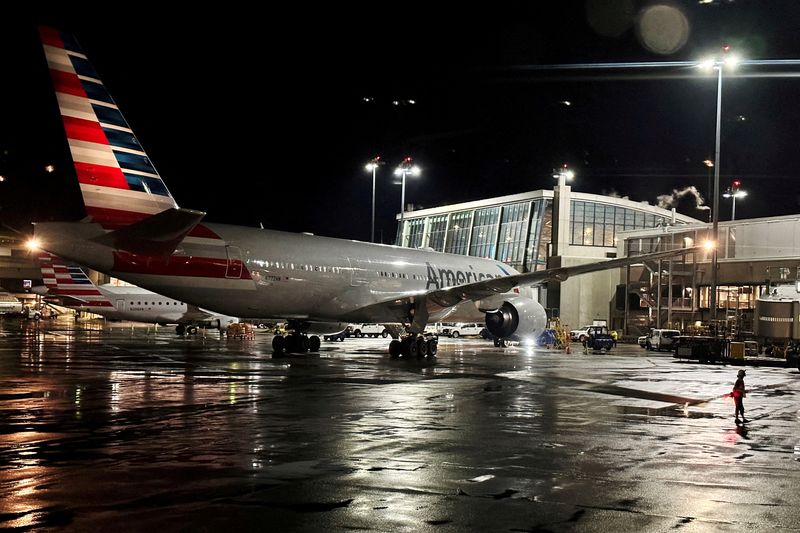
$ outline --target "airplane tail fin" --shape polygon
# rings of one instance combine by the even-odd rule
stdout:
[[[176,208],[177,204],[136,138],[133,132],[73,36],[48,27],[40,27],[39,31],[52,79],[65,130],[87,213],[90,219],[108,229],[118,229],[170,208]]]
[[[62,258],[42,251],[39,257],[41,273],[49,294],[62,298],[67,307],[76,307],[76,301],[79,306],[106,307],[113,307],[112,302],[104,295],[79,266],[74,265],[68,266]]]

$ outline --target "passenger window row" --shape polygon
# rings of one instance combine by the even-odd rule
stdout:
[[[342,272],[342,267],[322,265],[299,264],[277,261],[251,260],[252,263],[262,268],[270,268],[288,270],[294,270],[309,271],[338,274]]]

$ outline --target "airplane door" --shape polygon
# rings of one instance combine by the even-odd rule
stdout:
[[[122,312],[126,311],[125,310],[125,300],[123,299],[118,299],[116,302],[116,307],[117,311]]]
[[[226,274],[226,278],[231,278],[238,279],[241,277],[243,266],[240,248],[235,246],[226,246],[227,261]]]
[[[351,269],[351,286],[359,286],[368,284],[367,274],[369,267],[369,262],[356,259],[347,258]]]

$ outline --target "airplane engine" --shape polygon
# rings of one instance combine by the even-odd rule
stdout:
[[[495,337],[512,340],[521,340],[525,338],[536,339],[547,326],[547,318],[545,310],[539,303],[532,299],[520,296],[506,299],[498,309],[486,313],[485,318],[486,327]]]

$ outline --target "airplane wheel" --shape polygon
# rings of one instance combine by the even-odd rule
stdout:
[[[272,343],[273,352],[277,355],[279,355],[283,353],[286,347],[286,338],[282,336],[278,335],[273,338]]]
[[[497,338],[494,338],[493,341],[494,346],[497,347],[501,347],[501,340]]]
[[[418,345],[415,338],[411,337],[406,337],[401,341],[402,349],[402,354],[407,357],[416,357],[418,353]]]
[[[430,357],[435,356],[438,351],[438,340],[434,339],[429,339],[427,342],[427,348],[428,356]]]
[[[309,351],[310,343],[309,338],[304,335],[298,335],[297,342],[298,353],[304,353]]]
[[[401,345],[401,341],[395,339],[390,342],[389,347],[389,353],[392,358],[397,358],[400,356],[402,349]]]
[[[190,326],[188,329],[188,333],[191,335],[193,335],[197,333],[198,329],[196,326]]]
[[[509,341],[504,339],[501,339],[499,342],[500,347],[505,348],[509,346]]]
[[[184,335],[186,329],[184,325],[180,324],[176,326],[176,334],[179,335]]]
[[[422,358],[428,356],[428,345],[424,338],[420,337],[416,341],[418,348],[418,357]]]
[[[308,347],[309,351],[314,352],[318,352],[321,344],[320,340],[318,336],[315,335],[308,338]]]

